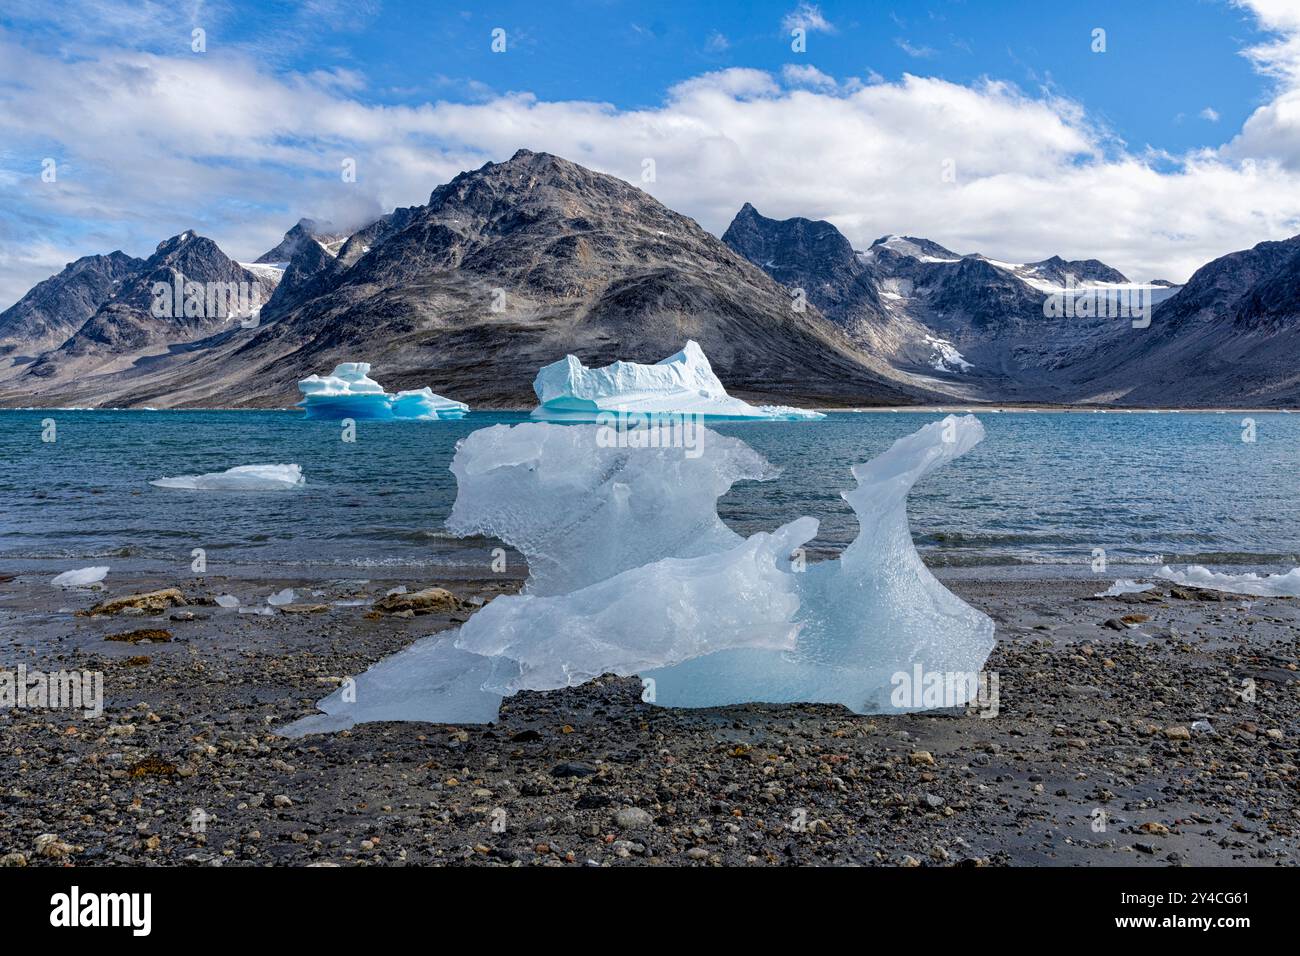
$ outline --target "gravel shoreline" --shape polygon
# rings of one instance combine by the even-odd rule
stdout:
[[[1279,865],[1300,861],[1296,735],[1300,730],[1300,600],[1231,597],[1163,585],[1154,593],[1093,600],[1110,581],[952,580],[947,585],[997,621],[998,644],[986,667],[999,675],[998,714],[990,719],[953,710],[895,716],[858,716],[830,705],[753,705],[676,711],[642,703],[639,681],[607,677],[583,687],[508,699],[497,725],[368,724],[334,734],[286,740],[274,729],[309,713],[342,680],[428,633],[454,626],[462,610],[402,618],[332,602],[377,599],[394,585],[447,587],[463,600],[514,590],[518,582],[429,580],[340,581],[110,578],[107,592],[59,591],[44,576],[20,573],[0,585],[0,669],[103,671],[106,707],[99,720],[62,710],[0,709],[0,865],[976,865]],[[295,607],[262,616],[201,604],[142,615],[77,616],[102,599],[175,586],[192,602],[227,593],[264,596],[286,586],[299,592]]]

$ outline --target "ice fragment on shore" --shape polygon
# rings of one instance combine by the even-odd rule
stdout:
[[[930,573],[913,547],[905,507],[912,484],[975,446],[984,430],[974,416],[948,417],[896,442],[883,454],[852,469],[858,487],[842,494],[857,514],[861,533],[838,559],[805,567],[800,549],[817,531],[815,519],[801,518],[773,532],[742,539],[717,519],[716,499],[740,477],[769,477],[772,469],[744,443],[704,430],[703,456],[688,460],[681,449],[600,449],[596,426],[524,425],[483,429],[461,443],[452,466],[460,489],[449,525],[460,533],[497,534],[526,553],[534,576],[523,594],[498,596],[452,635],[426,638],[375,666],[319,705],[325,713],[284,728],[290,734],[325,731],[363,721],[400,719],[458,723],[492,721],[503,695],[575,685],[609,671],[646,678],[648,702],[695,707],[756,701],[840,703],[857,712],[921,709],[934,704],[890,700],[896,677],[917,672],[961,677],[950,683],[968,696],[993,645],[993,621],[949,592]]]
[[[900,707],[890,701],[896,675],[909,673],[919,663],[924,674],[977,676],[994,645],[993,620],[948,591],[927,569],[913,545],[906,512],[906,496],[917,480],[972,449],[984,436],[983,426],[972,415],[935,422],[895,442],[886,452],[852,469],[858,487],[841,494],[857,515],[860,533],[838,559],[808,566],[804,573],[795,575],[802,604],[796,619],[802,625],[795,649],[786,653],[746,647],[697,658],[667,669],[646,672],[641,676],[655,680],[657,702],[667,706],[713,706],[750,701],[839,703],[858,713],[926,709],[920,701]],[[962,692],[949,703],[965,704],[976,682],[964,679],[952,683]]]
[[[1259,575],[1255,573],[1234,574],[1214,572],[1202,566],[1189,566],[1183,571],[1178,571],[1168,566],[1163,566],[1156,575],[1177,584],[1246,595],[1265,597],[1300,597],[1300,567],[1284,573]]]
[[[360,722],[392,720],[425,721],[439,723],[488,723],[496,720],[503,696],[484,689],[484,684],[508,682],[516,665],[502,658],[489,658],[455,648],[453,638],[439,633],[419,639],[409,647],[378,662],[353,681],[349,681],[317,704],[324,714],[308,716],[283,728],[279,733],[294,736],[344,729]]]
[[[1153,583],[1141,584],[1131,579],[1117,579],[1115,583],[1102,592],[1098,593],[1095,597],[1109,597],[1132,593],[1143,593],[1156,587]]]
[[[97,566],[66,571],[55,576],[51,581],[51,585],[66,588],[86,587],[101,582],[110,570],[109,566]]]
[[[290,588],[286,588],[272,595],[267,598],[267,604],[277,607],[293,603],[296,597],[294,590]]]

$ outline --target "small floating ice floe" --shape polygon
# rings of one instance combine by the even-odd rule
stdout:
[[[533,384],[540,405],[531,414],[537,420],[591,422],[606,413],[654,417],[689,416],[718,420],[745,419],[803,420],[825,418],[824,413],[782,406],[754,406],[730,396],[714,373],[701,347],[693,339],[679,352],[652,365],[618,361],[602,368],[587,368],[574,354],[540,369]]]
[[[298,386],[304,397],[298,404],[305,412],[306,418],[336,420],[347,418],[359,420],[448,420],[464,418],[470,406],[436,394],[428,387],[388,394],[379,383],[367,377],[371,367],[368,363],[355,362],[338,364],[330,376],[312,375],[300,381]]]
[[[109,566],[97,566],[66,571],[55,576],[50,582],[52,586],[67,588],[80,588],[89,587],[102,581],[110,570]]]
[[[1154,583],[1140,584],[1131,579],[1119,579],[1105,591],[1098,593],[1095,597],[1109,597],[1132,593],[1140,593],[1148,591],[1155,587]]]
[[[161,478],[148,482],[155,487],[192,490],[243,491],[284,490],[303,486],[306,481],[298,464],[239,465],[224,472]]]
[[[1163,566],[1156,575],[1177,584],[1259,597],[1300,597],[1300,566],[1284,573],[1259,575],[1255,573],[1233,574],[1214,572],[1202,566],[1189,566],[1183,571],[1178,571],[1168,566]]]

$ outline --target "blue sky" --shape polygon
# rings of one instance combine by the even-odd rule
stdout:
[[[616,2],[436,4],[387,0],[162,4],[121,0],[75,0],[52,19],[45,4],[9,0],[0,23],[0,308],[75,256],[117,248],[144,255],[161,239],[193,226],[241,259],[253,258],[302,214],[355,226],[397,204],[418,202],[454,173],[528,145],[635,180],[647,156],[659,163],[656,181],[637,184],[717,233],[745,200],[767,214],[830,218],[859,245],[887,231],[927,235],[951,247],[1012,259],[1096,255],[1139,277],[1180,279],[1211,256],[1300,230],[1300,200],[1295,199],[1300,137],[1290,118],[1300,83],[1300,14],[1289,0],[1163,0],[1044,3],[1023,0],[911,3],[670,3]],[[349,156],[358,162],[358,182],[340,183],[337,164]],[[58,164],[57,182],[38,180],[46,159]],[[792,50],[790,29],[806,29],[806,50]],[[190,49],[195,27],[206,30],[206,50]],[[491,50],[495,28],[505,29],[506,52]],[[1096,28],[1105,30],[1105,53],[1092,51]],[[935,184],[943,162],[961,173]]]
[[[1225,126],[1238,127],[1266,97],[1266,86],[1240,52],[1261,38],[1251,15],[1218,0],[1100,0],[1091,3],[955,2],[932,3],[828,2],[817,5],[834,32],[812,32],[806,55],[795,57],[781,23],[796,3],[718,3],[669,5],[609,2],[493,4],[493,10],[446,15],[420,3],[385,4],[382,15],[334,34],[324,43],[348,51],[347,59],[375,81],[375,102],[413,102],[430,98],[466,99],[482,94],[464,84],[483,84],[495,91],[528,90],[545,99],[598,99],[626,108],[657,105],[668,87],[700,73],[737,65],[779,71],[784,63],[802,59],[835,76],[876,74],[895,81],[905,73],[933,75],[966,85],[986,76],[1010,80],[1029,89],[1045,86],[1085,103],[1127,143],[1176,151],[1220,144],[1223,129],[1198,115],[1209,106]],[[518,55],[491,54],[487,35],[496,26],[506,29]],[[1108,32],[1105,56],[1091,52],[1091,31],[1099,26]],[[310,69],[314,50],[293,58],[292,67]]]

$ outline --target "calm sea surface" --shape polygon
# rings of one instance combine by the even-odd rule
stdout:
[[[306,421],[297,412],[0,410],[0,560],[6,567],[48,567],[52,572],[93,562],[127,568],[188,569],[192,548],[205,548],[211,570],[365,576],[366,568],[485,567],[493,541],[458,541],[441,531],[457,490],[448,468],[457,440],[485,425],[526,420],[522,414],[476,413],[459,422],[361,422],[356,444],[340,442],[337,423]],[[1093,548],[1104,548],[1113,571],[1131,577],[1165,563],[1189,562],[1282,571],[1300,562],[1300,414],[1109,414],[981,413],[989,437],[971,453],[925,481],[910,497],[914,539],[929,565],[950,573],[1088,574]],[[785,472],[776,482],[740,484],[719,503],[722,517],[740,533],[766,530],[805,513],[822,519],[816,549],[836,553],[857,535],[856,521],[838,493],[854,484],[848,469],[939,415],[915,413],[844,413],[817,422],[721,424],[715,430],[742,438]],[[301,464],[308,485],[289,493],[183,491],[151,487],[151,478],[226,470],[236,464],[283,463]],[[42,442],[42,421],[52,417],[57,425],[57,442]],[[1255,422],[1255,442],[1243,442],[1243,418]]]

